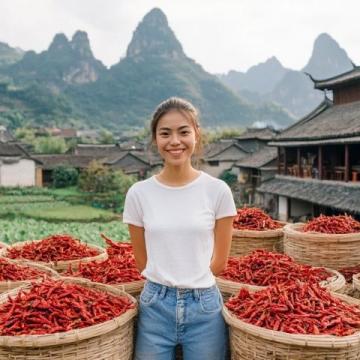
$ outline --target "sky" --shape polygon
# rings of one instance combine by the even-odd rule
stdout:
[[[360,64],[360,27],[358,19],[360,4],[359,0],[169,0],[0,0],[0,42],[5,42],[14,47],[40,52],[47,49],[55,33],[63,32],[70,39],[76,30],[87,31],[94,55],[108,67],[116,63],[125,55],[134,30],[146,13],[155,7],[161,8],[166,15],[170,26],[181,43],[187,56],[193,59],[211,73],[225,73],[230,70],[245,71],[250,67],[264,61],[275,55],[285,67],[298,70],[304,67],[310,58],[314,41],[320,33],[327,32],[345,49],[350,57],[356,64]]]

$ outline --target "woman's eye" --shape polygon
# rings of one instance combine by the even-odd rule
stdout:
[[[160,136],[168,136],[168,133],[160,133]]]
[[[184,135],[189,134],[189,131],[182,131],[183,136]]]

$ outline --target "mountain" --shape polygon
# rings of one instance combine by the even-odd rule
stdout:
[[[14,63],[18,61],[23,57],[24,51],[19,48],[14,48],[10,47],[7,43],[0,42],[0,67],[5,65],[9,65]]]
[[[250,125],[254,122],[270,118],[279,124],[288,124],[291,120],[287,113],[276,107],[258,108],[248,104],[222,84],[215,76],[208,73],[198,64],[184,53],[182,46],[169,26],[165,15],[160,9],[156,8],[147,13],[134,32],[126,53],[126,57],[113,66],[94,83],[82,88],[69,88],[69,95],[74,99],[78,100],[77,105],[86,112],[98,117],[105,113],[109,123],[116,127],[121,123],[132,123],[140,126],[149,119],[157,104],[171,96],[177,96],[186,98],[193,102],[200,110],[202,122],[208,126],[236,125],[242,127]],[[98,102],[102,104],[101,108],[97,106]]]
[[[89,40],[86,32],[80,31],[76,31],[70,42],[63,33],[56,34],[48,49],[38,54],[33,51],[26,52],[22,59],[7,69],[7,73],[11,76],[17,84],[22,84],[31,83],[35,81],[47,86],[56,93],[61,89],[73,84],[83,84],[96,81],[101,73],[106,70],[105,66],[93,56],[90,46]]]
[[[182,46],[169,26],[166,16],[160,9],[156,8],[147,13],[134,32],[125,57],[108,70],[93,56],[87,34],[81,31],[76,32],[70,41],[64,34],[57,34],[48,49],[38,54],[33,51],[27,52],[21,60],[16,63],[0,69],[0,76],[11,78],[6,84],[0,85],[0,122],[6,125],[28,123],[45,124],[50,123],[59,126],[75,122],[94,127],[105,127],[113,129],[134,125],[143,126],[149,119],[157,104],[170,96],[178,96],[190,99],[200,110],[202,123],[207,126],[222,126],[229,125],[243,127],[248,126],[256,122],[268,122],[277,126],[287,126],[293,119],[278,106],[270,105],[255,106],[245,101],[235,93],[222,84],[216,76],[208,73],[198,64],[184,53]]]
[[[284,68],[276,58],[271,58],[264,63],[260,64],[249,69],[247,73],[242,73],[230,71],[227,75],[220,75],[221,81],[235,91],[241,96],[254,104],[265,103],[274,103],[287,110],[294,116],[298,118],[304,116],[316,107],[324,99],[324,94],[320,91],[314,89],[313,84],[306,72],[316,79],[322,79],[334,76],[352,69],[352,63],[346,52],[330,35],[323,33],[318,36],[315,40],[311,56],[307,64],[299,71]]]
[[[323,100],[324,96],[323,92],[313,88],[313,83],[306,74],[307,73],[317,79],[323,79],[331,77],[350,70],[353,68],[352,62],[345,51],[339,45],[330,35],[324,33],[318,36],[314,43],[312,54],[306,66],[300,71],[292,71],[286,74],[283,78],[277,85],[273,91],[266,96],[267,100],[274,102],[287,109],[293,114],[298,117],[302,117],[312,110]]]
[[[276,85],[289,70],[282,66],[282,65],[276,57],[272,57],[263,62],[249,68],[245,73],[232,70],[225,74],[218,75],[221,81],[226,85],[238,92],[246,91],[261,94],[265,94],[272,91]]]

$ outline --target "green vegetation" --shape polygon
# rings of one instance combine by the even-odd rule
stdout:
[[[33,202],[24,203],[26,202],[5,203],[1,203],[0,210],[0,218],[12,218],[26,214],[30,214],[36,210],[42,209],[42,210],[46,211],[49,209],[56,207],[70,207],[69,203],[62,201],[57,201],[51,200],[53,201]]]
[[[65,233],[78,237],[81,241],[101,246],[105,245],[99,234],[102,233],[114,240],[119,241],[128,241],[129,237],[127,226],[119,221],[114,221],[106,223],[86,223],[72,222],[52,223],[30,219],[22,218],[18,218],[13,220],[4,219],[0,219],[0,226],[1,230],[0,235],[0,241],[11,244],[15,242],[30,240],[40,239],[52,234]]]
[[[93,193],[104,193],[114,191],[116,191],[122,194],[125,194],[130,186],[135,182],[135,178],[124,174],[121,170],[115,171],[103,165],[96,161],[92,161],[86,169],[80,174],[79,179],[79,188],[83,191]]]
[[[56,188],[65,188],[67,187],[76,185],[78,180],[78,176],[79,176],[78,172],[75,168],[71,167],[63,166],[58,166],[60,167],[55,168],[53,172],[53,186]]]
[[[35,153],[42,154],[58,154],[65,153],[67,149],[66,141],[62,138],[52,137],[48,136],[50,137],[39,137],[34,140],[34,149]]]

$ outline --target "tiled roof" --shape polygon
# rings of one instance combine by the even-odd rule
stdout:
[[[360,184],[356,183],[349,183],[311,179],[305,179],[286,176],[280,176],[278,175],[274,178],[265,182],[256,190],[262,193],[269,193],[306,201],[320,205],[331,207],[345,211],[360,213]]]
[[[236,162],[235,166],[239,167],[254,168],[260,168],[268,164],[277,158],[277,148],[273,147],[266,146],[264,147],[258,151],[248,155]]]

